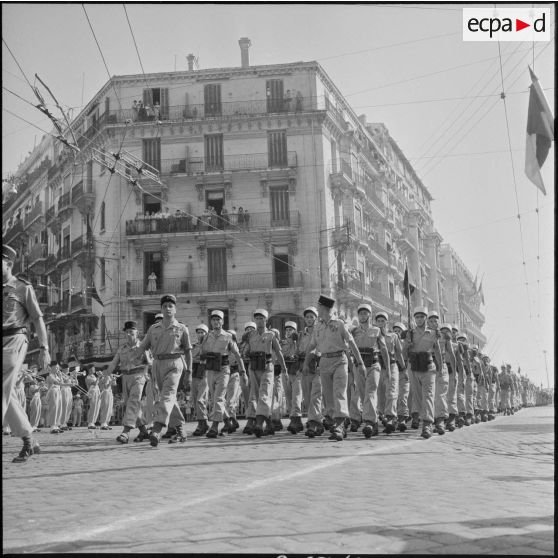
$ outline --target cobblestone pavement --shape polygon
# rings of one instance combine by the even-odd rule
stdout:
[[[44,451],[24,464],[11,464],[11,458],[21,449],[18,438],[3,437],[3,552],[117,552],[320,553],[411,553],[554,554],[554,408],[538,407],[423,441],[415,430],[365,440],[361,433],[352,433],[340,444],[323,437],[312,440],[284,431],[259,439],[238,433],[213,440],[190,437],[185,444],[150,447],[147,442],[122,446],[113,441],[121,429],[106,432],[77,429],[57,436],[45,433],[36,435]]]

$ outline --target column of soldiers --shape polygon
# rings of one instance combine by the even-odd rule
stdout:
[[[349,325],[335,314],[335,299],[321,295],[316,306],[303,310],[304,326],[300,332],[295,321],[286,321],[284,334],[268,328],[269,313],[264,309],[256,309],[237,342],[236,332],[223,330],[224,314],[219,309],[210,312],[210,326],[196,325],[193,345],[186,325],[176,319],[176,298],[171,294],[161,297],[161,312],[140,342],[136,321],[125,321],[126,340],[99,379],[92,366],[86,379],[89,406],[88,429],[94,428],[100,412],[104,428],[109,429],[112,387],[117,368],[122,376],[124,413],[121,432],[116,439],[121,444],[128,443],[132,429],[140,430],[133,442],[149,441],[156,448],[165,435],[171,444],[186,442],[185,419],[176,400],[180,385],[190,394],[198,424],[192,435],[211,438],[233,433],[240,427],[235,415],[242,399],[247,423],[242,433],[259,437],[270,435],[283,428],[281,418],[285,410],[289,417],[288,432],[314,438],[328,431],[330,441],[342,441],[351,432],[359,432],[367,439],[385,434],[420,428],[423,438],[494,419],[497,413],[513,414],[525,406],[548,403],[548,394],[505,364],[500,371],[453,325],[439,322],[438,313],[419,306],[413,313],[415,327],[409,329],[399,321],[388,331],[389,315],[363,303],[357,309],[358,323]],[[33,425],[25,413],[26,403],[20,394],[27,346],[26,323],[33,322],[41,344],[38,368],[48,370],[48,422],[54,434],[69,429],[71,410],[71,387],[77,387],[78,363],[67,369],[50,360],[44,323],[31,284],[10,274],[16,251],[3,245],[3,424],[23,439],[23,448],[13,462],[24,462],[41,449],[32,436],[40,417],[38,389],[34,390],[29,411]],[[143,392],[148,402],[142,409]],[[303,412],[307,413],[306,425],[302,423]]]

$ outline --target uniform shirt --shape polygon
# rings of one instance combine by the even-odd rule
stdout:
[[[318,322],[314,327],[313,338],[316,343],[316,351],[321,354],[340,351],[344,351],[348,348],[345,339],[353,340],[353,338],[345,323],[341,320],[332,318],[327,322]]]
[[[256,330],[249,332],[247,341],[248,349],[249,353],[259,352],[263,352],[266,354],[272,354],[272,343],[275,338],[275,334],[266,328],[261,334]]]
[[[395,356],[395,349],[399,344],[399,350],[401,347],[400,340],[398,335],[393,332],[386,332],[384,336],[388,352],[391,357]]]
[[[118,365],[122,371],[128,371],[139,366],[145,365],[147,358],[145,354],[137,355],[134,350],[134,349],[140,345],[139,339],[134,345],[131,345],[127,342],[118,349],[110,365],[110,369],[114,370]]]
[[[192,348],[190,342],[188,329],[186,325],[179,322],[173,318],[168,326],[164,326],[162,321],[154,324],[150,327],[145,337],[138,347],[143,351],[151,347],[154,355],[178,353]]]
[[[193,363],[200,363],[201,361],[201,347],[202,347],[201,343],[197,342],[195,342],[192,347],[192,357]]]
[[[3,329],[23,327],[29,321],[35,320],[43,315],[38,304],[33,287],[29,282],[14,276],[6,283],[3,285]]]
[[[432,351],[437,340],[436,331],[427,327],[423,330],[416,328],[412,328],[412,336],[409,332],[404,341],[405,345],[409,352],[423,352]],[[411,336],[413,340],[411,341]]]
[[[374,349],[378,350],[377,338],[381,335],[380,329],[376,326],[371,325],[366,328],[359,324],[352,329],[351,333],[358,348],[363,351]]]
[[[287,338],[283,339],[279,342],[280,344],[281,350],[285,358],[286,357],[292,357],[296,354],[297,350],[297,343],[292,338]]]
[[[313,334],[314,326],[310,327],[312,328],[305,327],[299,335],[297,346],[298,352],[300,354],[305,354],[308,346],[312,338]],[[311,351],[314,352],[316,351]]]
[[[471,365],[471,369],[475,377],[478,377],[481,372],[481,364],[479,359],[478,356],[471,356],[470,359]]]
[[[232,350],[236,349],[236,344],[233,340],[232,334],[231,334],[226,331],[221,329],[220,331],[212,330],[205,336],[201,347],[202,353],[217,353],[223,355],[227,355]]]

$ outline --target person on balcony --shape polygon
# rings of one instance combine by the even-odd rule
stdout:
[[[135,123],[138,119],[138,114],[139,108],[137,100],[135,100],[133,101],[132,110],[132,119]]]
[[[157,276],[154,271],[148,276],[148,280],[147,289],[148,294],[152,294],[156,292],[157,290]]]
[[[143,104],[143,101],[140,100],[138,104],[138,121],[143,122],[148,120],[148,117],[146,109]]]

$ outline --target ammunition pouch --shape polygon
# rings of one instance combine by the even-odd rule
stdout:
[[[230,373],[231,375],[237,373],[239,373],[239,365],[237,364],[235,364],[230,366]]]
[[[205,363],[199,362],[195,362],[193,363],[192,364],[192,377],[200,379],[205,377]]]
[[[360,355],[363,360],[365,367],[370,367],[374,364],[379,362],[379,353],[376,351],[363,351],[359,350]]]
[[[267,364],[271,363],[271,354],[267,354],[263,352],[251,352],[250,355],[250,365],[253,370],[265,370]]]
[[[205,360],[205,366],[206,370],[216,371],[220,371],[222,366],[228,365],[228,356],[217,353],[209,352],[202,355]]]
[[[430,366],[433,362],[432,354],[429,352],[419,352],[413,353],[412,351],[409,355],[409,361],[411,365],[411,370],[419,372],[427,372]]]
[[[285,358],[285,362],[287,369],[287,373],[290,374],[296,374],[299,370],[300,369],[299,360],[296,356],[287,356],[283,358]]]
[[[317,357],[315,353],[311,353],[308,360],[308,370],[309,374],[315,374],[317,370],[317,366],[319,362],[319,357]],[[303,365],[305,360],[306,355],[303,353],[299,355],[299,359],[301,363],[301,365]]]

